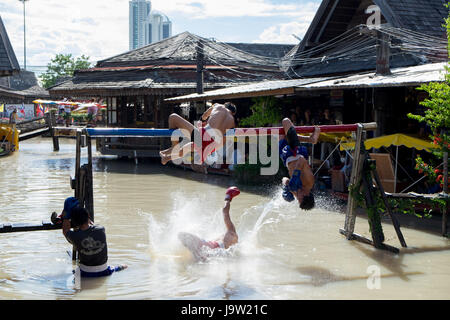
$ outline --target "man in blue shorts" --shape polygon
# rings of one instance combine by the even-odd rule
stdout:
[[[107,262],[108,258],[107,246],[105,228],[99,225],[94,225],[90,219],[88,211],[78,205],[78,200],[73,197],[65,199],[64,210],[62,216],[62,230],[64,235],[69,242],[73,244],[79,254],[79,259],[80,275],[83,277],[96,277],[109,276],[114,272],[123,270],[128,267],[125,265],[121,265],[114,267],[108,266]],[[71,227],[75,229],[72,232]]]
[[[282,179],[283,197],[286,201],[291,202],[296,198],[299,203],[300,208],[304,210],[309,210],[313,209],[315,205],[314,196],[311,190],[314,185],[315,179],[307,160],[308,156],[308,151],[305,146],[301,146],[301,142],[316,144],[320,134],[320,128],[316,126],[312,135],[308,137],[298,136],[293,123],[289,118],[285,118],[282,122],[285,135],[281,137],[279,144],[279,151],[280,157],[283,163],[288,170],[290,178],[286,177]]]

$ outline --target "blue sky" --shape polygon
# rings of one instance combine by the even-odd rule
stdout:
[[[128,0],[82,0],[72,1],[50,0],[28,0],[26,7],[27,66],[46,65],[57,53],[71,53],[75,56],[86,55],[94,62],[128,51]],[[186,31],[208,38],[214,38],[222,42],[273,43],[282,43],[295,44],[299,42],[292,34],[302,38],[322,0],[172,0],[152,0],[152,9],[165,13],[173,23],[173,35]],[[23,65],[23,4],[17,0],[0,0],[0,13],[20,64]]]

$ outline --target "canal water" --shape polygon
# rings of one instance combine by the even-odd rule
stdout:
[[[224,231],[221,209],[226,188],[236,182],[226,177],[205,175],[148,162],[136,164],[133,160],[119,160],[94,153],[94,194],[95,222],[106,227],[110,265],[127,264],[130,268],[103,279],[82,279],[80,284],[74,281],[71,247],[62,234],[61,230],[0,234],[0,299],[216,299],[450,299],[450,241],[435,234],[406,228],[402,229],[409,248],[401,250],[399,255],[376,250],[367,245],[347,240],[337,231],[344,225],[343,207],[326,197],[319,197],[317,208],[309,212],[300,211],[296,205],[282,201],[278,188],[240,186],[242,193],[231,202],[231,217],[237,228],[240,242],[233,248],[221,251],[204,262],[196,262],[188,251],[182,246],[177,237],[178,231],[190,232],[206,239],[213,239]],[[60,140],[60,152],[53,152],[51,139],[35,138],[21,143],[19,152],[7,157],[0,158],[0,223],[37,222],[49,219],[51,212],[60,212],[65,198],[74,194],[68,183],[74,174],[75,143],[71,140]],[[384,228],[388,244],[400,247],[392,226],[385,223]],[[355,230],[370,238],[367,220],[358,217]]]

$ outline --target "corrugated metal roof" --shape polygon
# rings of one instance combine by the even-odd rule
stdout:
[[[378,75],[374,72],[359,74],[321,82],[312,84],[304,85],[298,88],[298,90],[325,89],[344,89],[370,87],[384,87],[407,86],[418,86],[422,84],[433,82],[440,82],[445,80],[445,76],[444,74],[446,63],[434,63],[432,64],[428,64],[416,66],[392,69],[391,71],[391,75]]]
[[[426,83],[444,81],[445,79],[444,73],[447,63],[436,63],[410,67],[393,69],[391,75],[380,76],[373,72],[347,76],[345,77],[323,78],[314,78],[290,80],[267,81],[246,85],[210,91],[202,94],[193,94],[166,99],[166,101],[177,103],[192,101],[199,101],[217,99],[228,99],[250,97],[256,96],[259,92],[265,95],[276,95],[283,91],[287,93],[291,91],[292,93],[304,90],[343,89],[367,87],[417,86]]]
[[[243,96],[248,95],[248,97],[253,96],[256,94],[267,95],[276,95],[281,93],[279,92],[289,92],[294,93],[294,88],[304,85],[319,82],[330,79],[330,77],[325,78],[316,78],[298,79],[288,80],[266,81],[227,88],[206,92],[202,94],[194,94],[166,99],[166,101],[177,102],[192,101],[201,100],[234,98],[237,96]]]

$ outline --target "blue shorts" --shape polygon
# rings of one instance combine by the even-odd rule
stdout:
[[[97,277],[110,276],[112,273],[120,271],[124,269],[122,266],[118,266],[114,267],[108,266],[108,268],[103,271],[97,272],[87,272],[80,269],[80,273],[81,277]]]
[[[306,147],[304,146],[298,146],[293,149],[293,148],[289,146],[288,142],[286,139],[282,139],[279,143],[279,155],[283,164],[287,167],[287,163],[289,159],[289,158],[294,157],[298,155],[302,155],[306,160],[308,157],[308,151]]]

